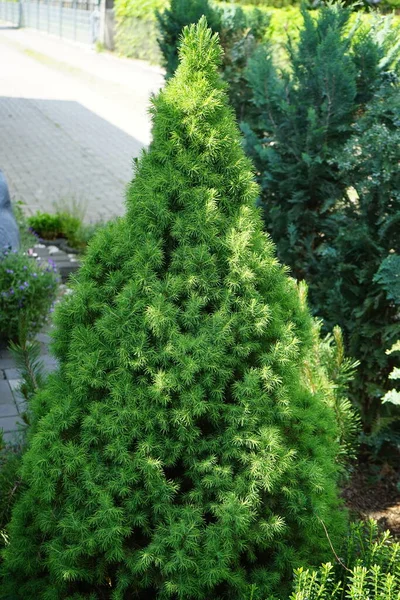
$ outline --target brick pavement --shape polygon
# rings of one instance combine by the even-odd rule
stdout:
[[[75,202],[85,210],[87,220],[105,219],[123,212],[124,190],[132,175],[132,159],[150,139],[150,122],[147,112],[150,93],[158,91],[164,81],[161,70],[140,61],[129,61],[104,54],[99,55],[77,45],[30,30],[13,30],[0,27],[0,167],[7,177],[13,199],[24,201],[28,213],[39,209],[51,212],[57,202]],[[8,350],[0,347],[0,425],[6,441],[18,441],[18,432],[23,422],[24,402],[18,393],[19,375],[14,361]],[[55,361],[48,353],[49,337],[45,334],[38,335],[42,348],[42,357],[47,371],[54,369]]]
[[[21,437],[21,432],[24,426],[24,420],[23,416],[26,409],[26,404],[18,389],[21,382],[20,378],[20,374],[16,367],[15,362],[10,352],[5,348],[0,348],[0,428],[3,432],[3,438],[5,442],[17,443]],[[45,372],[49,373],[56,368],[56,362],[54,358],[48,354],[48,345],[51,338],[45,333],[39,333],[37,338],[41,346],[41,359],[44,366]]]
[[[0,165],[8,180],[13,199],[24,201],[28,214],[38,209],[53,212],[56,204],[77,204],[85,210],[87,220],[107,219],[117,214],[122,214],[125,188],[132,175],[132,160],[150,140],[150,121],[147,113],[150,93],[158,91],[163,82],[162,71],[141,61],[129,61],[104,54],[97,54],[89,49],[27,29],[17,30],[0,28]]]

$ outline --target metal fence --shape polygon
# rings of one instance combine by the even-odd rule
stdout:
[[[4,22],[12,25],[17,27],[20,25],[21,17],[21,5],[19,2],[9,1],[0,1],[0,22]]]
[[[81,1],[75,0],[22,0],[15,2],[4,0],[0,0],[0,20],[5,21],[19,27],[29,27],[61,37],[88,44],[95,42],[99,38],[100,15],[99,7],[96,0]]]

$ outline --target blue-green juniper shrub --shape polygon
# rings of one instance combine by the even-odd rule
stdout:
[[[292,568],[329,559],[331,552],[321,521],[335,544],[346,529],[346,517],[337,495],[339,430],[318,371],[315,350],[315,326],[307,307],[304,288],[299,288],[276,259],[273,245],[263,231],[262,219],[255,205],[258,191],[218,70],[222,54],[218,41],[203,20],[185,30],[176,74],[152,102],[153,142],[137,162],[135,176],[127,194],[127,216],[106,226],[92,240],[70,296],[56,309],[54,347],[60,366],[33,401],[30,446],[24,458],[22,473],[26,489],[14,508],[3,558],[1,597],[10,600],[34,598],[79,600],[166,599],[227,600],[247,597],[251,585],[257,586],[257,600],[290,585]]]

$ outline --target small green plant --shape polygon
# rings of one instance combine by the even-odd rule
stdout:
[[[17,340],[21,321],[25,322],[30,334],[40,329],[46,321],[55,299],[58,281],[55,265],[52,261],[42,264],[27,254],[7,249],[0,250],[0,337],[9,340]]]
[[[356,374],[359,362],[346,357],[343,338],[340,328],[336,326],[331,333],[327,334],[325,338],[320,341],[319,350],[320,360],[325,369],[327,380],[330,384],[332,397],[332,403],[336,416],[339,432],[339,439],[341,451],[340,458],[346,468],[350,460],[355,459],[358,446],[358,439],[361,428],[361,421],[357,412],[349,399],[349,387]]]
[[[66,238],[73,246],[79,239],[79,233],[82,226],[81,220],[67,212],[58,212],[54,214],[38,212],[28,218],[28,223],[31,229],[40,237],[46,240],[53,240],[59,238]]]
[[[30,401],[33,397],[44,385],[45,376],[43,360],[41,358],[41,346],[39,341],[31,338],[29,328],[24,318],[19,321],[18,342],[11,341],[9,347],[16,364],[21,382],[17,390],[25,400],[28,406]]]
[[[88,224],[83,221],[83,215],[73,210],[68,210],[64,208],[59,208],[55,214],[38,212],[27,219],[28,224],[30,228],[36,235],[45,240],[53,240],[61,238],[65,239],[70,247],[80,251],[84,251],[88,243],[98,229],[103,226],[103,222],[92,223]]]
[[[290,600],[344,600],[344,598],[351,600],[400,600],[400,544],[394,541],[388,532],[380,534],[376,522],[370,521],[366,523],[361,522],[352,525],[347,543],[341,550],[340,557],[336,555],[336,563],[329,562],[323,565],[317,570],[312,570],[300,568],[295,571],[295,580]]]

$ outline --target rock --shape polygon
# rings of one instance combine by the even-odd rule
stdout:
[[[6,180],[1,170],[0,171],[0,250],[6,247],[14,250],[18,250],[20,245],[19,232],[18,226],[14,217],[11,204],[9,192]]]

